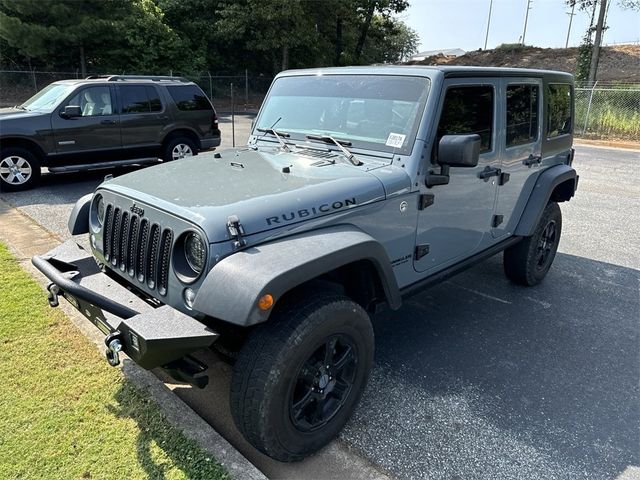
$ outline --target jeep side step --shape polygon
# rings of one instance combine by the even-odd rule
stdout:
[[[48,168],[49,172],[54,173],[62,173],[110,168],[134,165],[144,165],[159,162],[159,157],[146,157],[144,158],[112,161],[91,163],[90,164],[68,165]]]

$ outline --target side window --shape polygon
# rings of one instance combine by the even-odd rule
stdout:
[[[124,114],[157,112],[162,110],[162,105],[158,91],[152,86],[138,86],[132,85],[126,86],[120,86],[120,91],[122,102],[122,113]]]
[[[187,85],[185,86],[168,86],[167,89],[177,106],[179,110],[184,111],[212,110],[213,109],[210,102],[200,88],[194,85]]]
[[[538,106],[539,90],[537,85],[508,85],[506,93],[506,118],[507,122],[506,143],[507,147],[531,143],[537,141],[538,131]]]
[[[94,116],[111,115],[113,111],[110,90],[108,86],[96,86],[83,89],[79,92],[67,102],[66,106],[78,106],[81,108],[82,116]]]
[[[547,137],[554,137],[570,133],[572,128],[571,108],[572,100],[572,90],[570,85],[564,84],[550,84],[547,88],[546,94],[547,112]]]
[[[443,135],[462,134],[479,134],[481,139],[480,153],[488,152],[492,149],[494,96],[494,89],[490,86],[460,86],[449,88],[447,91],[437,131],[438,142]]]
[[[148,96],[150,107],[150,112],[158,112],[162,110],[162,105],[159,94],[156,88],[151,86],[146,86],[147,98]]]

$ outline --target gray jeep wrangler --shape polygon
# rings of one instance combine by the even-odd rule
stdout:
[[[374,337],[370,316],[382,305],[399,310],[403,298],[502,251],[506,276],[516,283],[531,286],[543,280],[553,261],[560,240],[562,218],[558,203],[572,199],[579,180],[572,165],[573,79],[560,72],[514,69],[403,67],[392,66],[288,71],[276,77],[254,124],[247,146],[198,156],[105,180],[94,193],[78,200],[68,221],[72,235],[89,234],[90,253],[71,240],[32,262],[50,279],[49,302],[54,307],[63,296],[104,333],[107,359],[116,366],[122,352],[146,369],[163,367],[177,379],[202,387],[207,384],[206,366],[191,353],[214,345],[234,362],[230,404],[237,427],[255,447],[278,461],[297,460],[321,448],[337,435],[353,411],[363,391],[374,359]]]

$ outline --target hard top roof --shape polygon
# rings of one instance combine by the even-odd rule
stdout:
[[[374,74],[391,75],[414,75],[431,77],[438,74],[443,74],[446,78],[455,77],[503,77],[507,76],[530,77],[549,77],[562,78],[568,81],[573,81],[573,75],[566,72],[547,70],[519,68],[491,67],[463,66],[437,66],[415,65],[376,65],[368,66],[332,67],[282,71],[279,76],[338,74],[370,75]]]

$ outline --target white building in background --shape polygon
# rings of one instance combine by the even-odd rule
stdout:
[[[410,59],[410,61],[421,61],[429,57],[435,56],[454,57],[458,57],[463,55],[467,52],[459,48],[452,48],[450,49],[442,49],[426,51],[420,52],[414,55]]]

